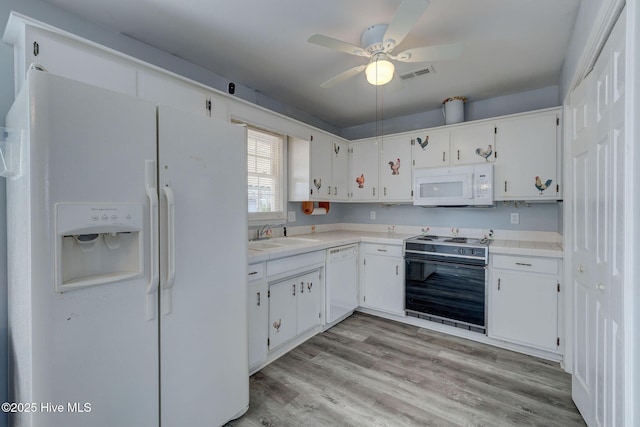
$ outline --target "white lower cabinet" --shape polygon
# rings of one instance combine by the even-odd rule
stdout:
[[[558,303],[560,292],[560,277],[561,267],[559,259],[536,257],[500,255],[491,255],[492,277],[489,290],[489,311],[488,333],[489,337],[557,353],[560,347],[558,320]]]
[[[264,263],[259,263],[248,266],[249,282],[247,299],[248,303],[248,327],[249,367],[250,369],[266,359],[268,350],[267,342],[268,336],[268,301],[267,297],[268,287],[264,273]]]
[[[320,278],[320,269],[311,272],[283,280],[269,285],[269,350],[273,349],[288,341],[298,335],[319,325],[321,321],[320,297],[321,293]]]
[[[402,247],[398,245],[374,244],[363,244],[361,250],[362,255],[361,266],[361,303],[364,307],[404,316],[404,261],[402,255]]]

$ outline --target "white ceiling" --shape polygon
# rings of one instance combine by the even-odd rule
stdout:
[[[307,43],[308,36],[318,32],[359,46],[362,31],[372,25],[390,22],[402,0],[107,0],[44,0],[100,25],[125,34],[196,64],[236,83],[254,89],[279,101],[318,117],[342,129],[373,121],[376,113],[376,88],[366,83],[364,72],[331,88],[321,88],[320,84],[347,69],[367,62],[366,58],[354,56]],[[581,0],[431,0],[427,9],[395,52],[421,46],[462,42],[465,48],[460,59],[430,63],[396,63],[396,73],[401,74],[431,65],[436,69],[433,74],[402,81],[397,77],[377,94],[383,98],[385,119],[440,108],[443,99],[453,96],[466,96],[472,101],[558,84],[564,56]]]

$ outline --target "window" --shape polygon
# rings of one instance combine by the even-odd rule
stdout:
[[[286,218],[284,194],[284,156],[285,136],[253,127],[248,126],[248,155],[247,159],[248,167],[248,209],[250,221],[261,221],[282,220]]]

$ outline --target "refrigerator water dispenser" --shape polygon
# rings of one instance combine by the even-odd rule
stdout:
[[[59,293],[79,288],[115,282],[142,276],[144,267],[143,256],[143,206],[139,204],[82,204],[62,203],[56,205],[56,273],[55,288]]]

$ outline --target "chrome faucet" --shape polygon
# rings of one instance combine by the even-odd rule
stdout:
[[[260,240],[268,238],[269,237],[264,237],[264,235],[267,231],[268,230],[275,227],[282,227],[286,224],[283,223],[281,224],[265,224],[264,226],[260,227],[257,233],[256,240]]]

